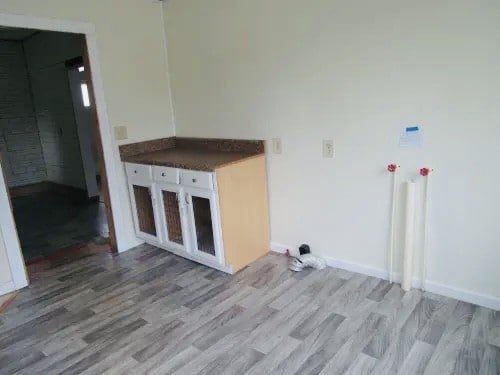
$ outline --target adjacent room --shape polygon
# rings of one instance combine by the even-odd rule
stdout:
[[[2,0],[0,12],[0,374],[173,374],[177,375],[348,374],[500,375],[500,237],[500,197],[498,193],[500,149],[500,2],[488,0],[358,1],[322,0],[120,0],[47,0]]]
[[[109,233],[100,186],[99,155],[92,131],[91,107],[84,66],[85,42],[82,35],[17,28],[1,27],[0,32],[0,45],[2,76],[2,104],[0,108],[0,148],[3,172],[11,199],[12,208],[24,259],[27,265],[54,258],[93,243],[108,244]]]

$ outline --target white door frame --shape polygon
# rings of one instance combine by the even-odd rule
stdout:
[[[27,28],[51,31],[84,34],[87,42],[88,56],[92,73],[92,77],[96,108],[103,150],[103,160],[106,167],[109,192],[118,250],[124,251],[141,242],[132,243],[127,235],[127,231],[124,219],[130,217],[130,213],[120,201],[120,192],[119,185],[123,178],[119,173],[123,169],[117,153],[112,134],[107,112],[105,100],[95,26],[91,23],[62,20],[47,18],[8,14],[0,13],[0,26]],[[16,228],[11,210],[0,209],[0,228],[3,234],[9,256],[9,262],[16,289],[24,288],[27,284],[27,276]],[[0,179],[0,208],[9,207],[10,203],[3,175]]]

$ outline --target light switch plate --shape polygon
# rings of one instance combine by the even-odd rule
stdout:
[[[334,151],[333,140],[323,140],[323,157],[326,158],[333,158],[334,156]]]
[[[127,127],[125,126],[115,126],[114,129],[114,134],[115,140],[124,140],[128,138],[127,129]]]

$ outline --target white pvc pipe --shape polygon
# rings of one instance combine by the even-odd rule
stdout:
[[[389,256],[389,280],[391,284],[393,281],[393,256],[395,241],[395,223],[396,217],[395,219],[396,211],[397,193],[396,189],[397,177],[398,168],[396,168],[392,174],[392,196],[391,219],[390,235]]]
[[[405,291],[409,291],[411,287],[412,272],[413,266],[414,229],[415,213],[415,182],[406,182],[406,198],[405,221],[404,251],[403,260],[403,266],[402,289]]]
[[[422,265],[421,284],[422,290],[426,290],[427,266],[427,252],[428,244],[427,246],[428,236],[428,203],[430,191],[430,177],[431,173],[429,172],[425,178],[424,204],[423,209],[423,234]]]

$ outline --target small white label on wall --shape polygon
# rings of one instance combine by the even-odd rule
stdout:
[[[401,133],[399,142],[399,146],[403,148],[422,148],[424,143],[423,134],[422,129],[418,126],[414,125],[410,125],[403,128]]]

